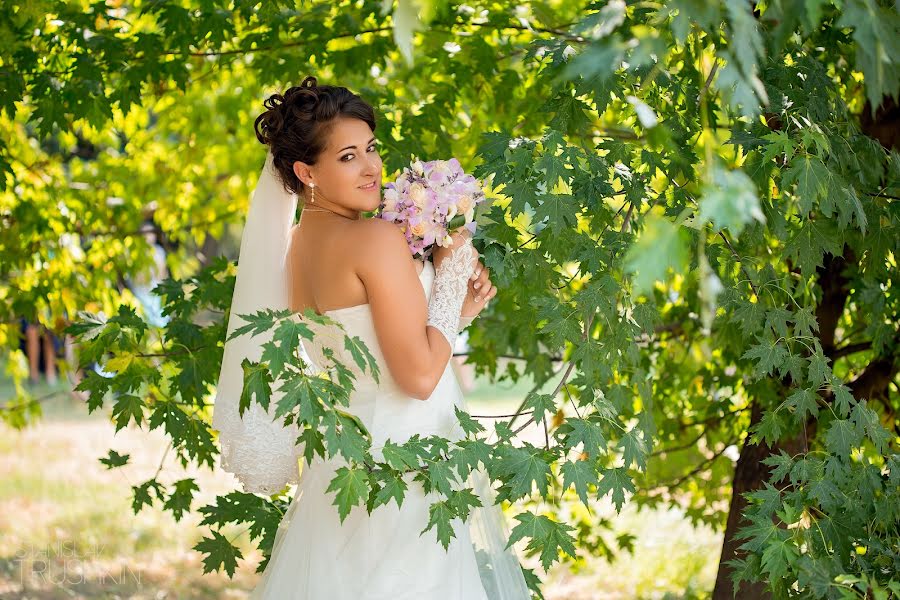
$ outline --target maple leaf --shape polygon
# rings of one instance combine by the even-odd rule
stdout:
[[[233,577],[237,564],[237,560],[243,558],[241,551],[227,540],[220,532],[212,531],[212,537],[203,537],[192,549],[208,554],[203,558],[203,572],[204,574],[223,569],[228,573],[229,577]]]
[[[529,510],[514,516],[519,522],[510,533],[507,547],[524,538],[530,538],[527,546],[528,550],[540,551],[540,558],[542,566],[546,570],[557,560],[561,551],[574,558],[576,557],[575,540],[569,533],[575,529],[567,524],[554,521],[544,515],[536,515]]]
[[[338,507],[341,524],[354,506],[362,506],[368,496],[368,473],[364,467],[360,466],[338,467],[325,492],[335,491],[335,498],[332,504]]]
[[[632,480],[627,473],[627,469],[623,467],[615,468],[603,469],[602,474],[602,478],[598,486],[598,498],[603,498],[607,493],[611,492],[613,502],[616,506],[617,512],[620,512],[625,500],[625,492],[635,492],[635,489]]]

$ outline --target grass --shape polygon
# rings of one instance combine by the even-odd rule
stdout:
[[[161,432],[127,428],[117,433],[107,413],[89,415],[83,403],[67,393],[65,381],[54,389],[42,384],[31,391],[36,396],[59,393],[42,404],[43,418],[20,432],[0,423],[0,597],[5,599],[108,598],[153,599],[178,598],[246,598],[259,576],[253,573],[261,557],[241,529],[225,530],[224,535],[235,538],[244,555],[232,580],[223,573],[202,574],[201,555],[190,548],[209,530],[199,526],[200,514],[190,513],[179,522],[157,505],[134,514],[131,507],[131,486],[150,478],[159,468],[168,440]],[[628,504],[619,516],[607,499],[591,506],[598,516],[612,520],[613,531],[602,534],[613,547],[617,533],[628,532],[636,537],[633,556],[622,552],[613,564],[601,558],[587,558],[576,572],[558,564],[543,576],[546,600],[652,599],[707,598],[714,582],[722,535],[694,527],[675,510],[635,512]],[[531,385],[525,379],[512,386],[497,386],[479,380],[466,395],[473,414],[505,414],[515,409]],[[232,475],[195,469],[184,471],[170,455],[162,464],[159,479],[166,483],[188,476],[196,478],[202,492],[192,505],[194,510],[238,486]],[[111,449],[132,455],[126,468],[109,470],[97,460]],[[543,430],[533,425],[522,433],[534,443],[543,443]],[[536,557],[525,558],[523,544],[516,544],[524,565],[541,571]],[[13,393],[9,382],[0,380],[0,405]]]

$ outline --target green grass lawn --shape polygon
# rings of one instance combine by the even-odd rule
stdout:
[[[0,599],[127,598],[138,599],[245,598],[259,576],[253,573],[261,557],[239,528],[224,533],[236,538],[244,554],[233,580],[221,573],[202,575],[201,555],[190,548],[207,532],[198,514],[187,515],[179,522],[158,506],[132,514],[130,486],[142,482],[161,469],[159,480],[168,483],[187,476],[196,477],[202,493],[191,507],[195,509],[238,486],[229,473],[182,469],[169,455],[163,460],[168,439],[160,432],[128,428],[117,433],[106,413],[89,415],[83,403],[70,395],[64,382],[52,389],[42,385],[32,390],[36,397],[59,392],[42,403],[44,416],[22,432],[0,425]],[[614,547],[616,532],[629,532],[636,536],[633,555],[622,553],[613,564],[601,559],[588,559],[575,571],[557,564],[545,577],[544,596],[549,600],[704,598],[712,588],[722,535],[694,527],[675,510],[636,512],[627,506],[618,516],[609,501],[598,501],[591,509],[614,522],[614,531],[603,537]],[[466,395],[472,414],[502,414],[513,411],[530,387],[528,380],[514,385],[491,385],[478,379]],[[97,460],[111,449],[132,455],[128,466],[110,471]],[[0,381],[0,405],[12,394],[8,381]],[[537,567],[537,557],[525,558],[523,545],[516,545],[526,567]],[[543,431],[533,427],[522,433],[542,444]]]

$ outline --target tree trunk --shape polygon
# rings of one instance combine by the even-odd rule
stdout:
[[[736,597],[742,600],[755,600],[772,598],[764,584],[742,582],[735,595],[731,574],[732,568],[724,564],[734,559],[744,557],[746,553],[737,549],[744,542],[735,537],[738,529],[747,523],[742,523],[743,515],[748,504],[742,493],[760,489],[768,478],[769,467],[762,463],[764,459],[784,449],[791,456],[804,450],[807,436],[814,436],[816,432],[807,430],[794,438],[781,441],[772,448],[762,444],[752,444],[749,437],[746,438],[736,465],[732,488],[732,495],[715,585],[712,595],[712,600],[731,600]],[[751,428],[761,420],[763,411],[760,404],[754,400],[751,406]]]

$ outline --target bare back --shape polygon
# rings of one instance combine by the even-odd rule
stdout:
[[[294,312],[302,312],[309,307],[321,315],[328,311],[366,304],[370,301],[364,284],[358,274],[358,267],[370,249],[361,240],[363,221],[311,219],[307,222],[302,218],[291,230],[287,259],[288,283],[288,307]],[[420,274],[424,264],[416,260],[416,269]]]
[[[424,262],[412,259],[403,234],[396,225],[380,219],[341,220],[335,219],[311,219],[305,222],[301,216],[301,221],[291,232],[287,257],[288,293],[289,308],[295,312],[302,312],[311,307],[319,316],[331,311],[368,304],[379,344],[393,378],[410,396],[424,400],[428,398],[442,376],[453,351],[443,334],[433,326],[427,326],[428,307],[419,277],[424,267]]]

